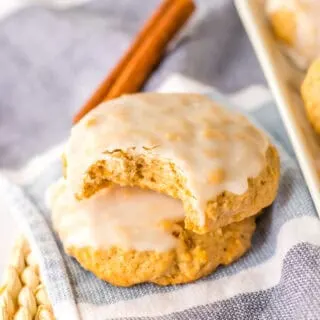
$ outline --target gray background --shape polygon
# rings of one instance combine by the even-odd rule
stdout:
[[[67,136],[71,123],[72,116],[115,64],[122,52],[126,49],[135,33],[158,4],[160,0],[105,0],[90,2],[82,6],[61,11],[42,7],[28,8],[14,14],[0,22],[0,167],[14,168],[20,166],[34,155],[61,141]],[[217,88],[223,92],[230,92],[254,83],[265,83],[259,66],[232,1],[228,0],[197,0],[201,18],[197,19],[187,37],[169,53],[146,85],[146,90],[155,90],[162,81],[172,72],[180,72]]]

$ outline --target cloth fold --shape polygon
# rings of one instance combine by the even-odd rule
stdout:
[[[269,100],[261,103],[247,112],[242,108],[254,121],[276,139],[280,151],[282,176],[277,200],[257,220],[257,229],[252,241],[252,248],[242,259],[227,267],[219,268],[215,273],[194,283],[185,285],[162,287],[150,284],[144,284],[128,288],[115,287],[98,279],[92,274],[86,271],[73,259],[64,254],[62,246],[52,229],[50,213],[45,204],[44,193],[47,187],[61,175],[60,158],[54,159],[42,173],[27,183],[18,187],[2,176],[0,180],[0,195],[20,222],[39,254],[42,272],[54,310],[58,319],[101,319],[318,319],[320,312],[320,223],[301,173],[293,156],[293,152],[273,102]],[[257,98],[257,90],[246,90],[241,102],[252,101]],[[225,97],[213,91],[209,96],[229,107],[234,108]]]

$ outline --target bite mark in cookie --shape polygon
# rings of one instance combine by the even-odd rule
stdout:
[[[125,96],[100,105],[77,124],[73,129],[65,154],[67,161],[66,171],[71,190],[81,199],[89,197],[97,191],[114,183],[123,186],[136,186],[157,191],[182,200],[186,214],[186,227],[201,234],[232,222],[238,210],[238,204],[246,193],[254,192],[257,196],[257,201],[249,209],[249,201],[243,211],[247,211],[248,216],[255,214],[273,201],[277,189],[279,174],[279,166],[277,153],[264,133],[257,129],[243,116],[220,106],[204,96],[188,94],[162,94],[151,93]],[[222,210],[217,204],[219,196],[235,197],[232,204]],[[93,116],[96,120],[96,125],[87,127],[86,123]],[[218,170],[224,173],[223,177],[217,174],[212,184],[212,173]],[[260,187],[261,175],[267,170]],[[228,217],[224,216],[228,210]]]

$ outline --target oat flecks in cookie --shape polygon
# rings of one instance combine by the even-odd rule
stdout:
[[[210,183],[217,184],[221,183],[221,182],[225,179],[226,175],[225,171],[222,168],[218,168],[214,170],[209,174],[208,180]]]

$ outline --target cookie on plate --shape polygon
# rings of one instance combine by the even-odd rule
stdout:
[[[307,115],[312,125],[317,133],[320,133],[320,96],[319,91],[320,93],[320,58],[311,65],[303,82],[301,89],[301,93],[304,103]]]
[[[266,11],[274,33],[285,47],[285,51],[300,69],[306,69],[314,59],[320,56],[320,23],[319,19],[320,11],[320,2],[312,0],[266,0]]]

